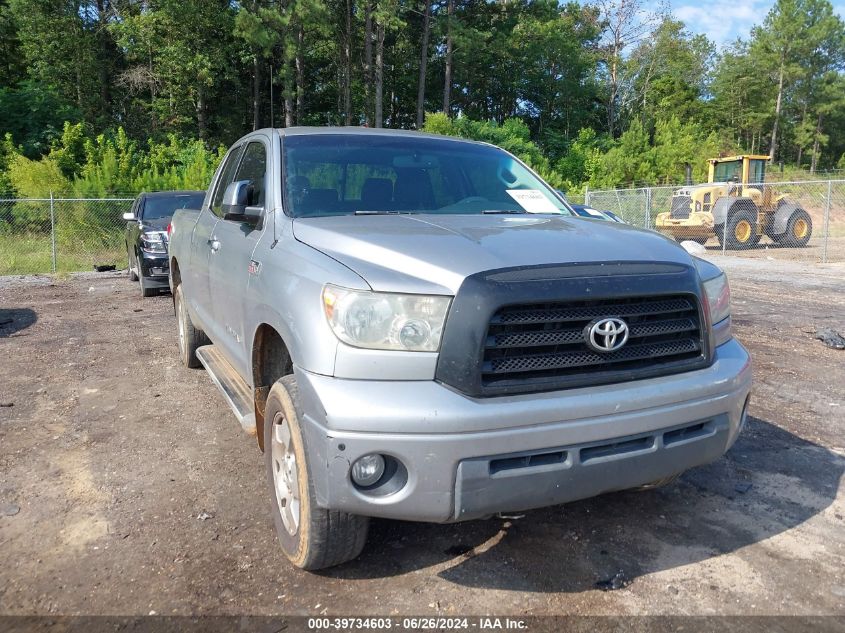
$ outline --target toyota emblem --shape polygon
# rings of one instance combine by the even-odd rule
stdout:
[[[585,339],[589,347],[595,351],[602,353],[607,353],[616,351],[623,347],[627,341],[629,336],[629,329],[627,324],[624,320],[614,317],[609,317],[594,320],[585,327]]]

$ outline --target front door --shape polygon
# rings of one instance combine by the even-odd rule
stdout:
[[[212,186],[212,195],[204,201],[199,217],[192,234],[191,247],[191,264],[189,268],[190,279],[182,281],[187,284],[186,296],[201,328],[215,341],[222,337],[213,320],[212,300],[210,288],[212,254],[216,245],[215,230],[220,220],[223,195],[228,184],[232,182],[241,154],[242,146],[236,146],[229,151]]]
[[[268,223],[264,220],[256,226],[237,220],[229,220],[222,218],[215,227],[216,249],[210,255],[211,295],[215,323],[220,330],[220,338],[214,342],[220,345],[220,349],[240,374],[245,377],[250,375],[250,357],[251,341],[246,340],[244,309],[247,295],[253,256],[256,246]],[[247,206],[267,208],[266,188],[269,139],[256,137],[248,141],[233,180],[250,182]]]

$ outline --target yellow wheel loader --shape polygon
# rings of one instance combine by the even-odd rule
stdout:
[[[740,155],[709,160],[708,183],[692,186],[688,168],[687,185],[673,192],[670,210],[657,215],[655,223],[657,230],[679,241],[690,240],[703,244],[715,234],[721,245],[731,249],[740,249],[754,247],[763,235],[769,236],[774,242],[786,246],[805,247],[812,235],[812,220],[807,212],[768,185],[764,185],[767,156],[753,155]]]

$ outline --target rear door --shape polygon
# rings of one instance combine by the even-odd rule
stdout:
[[[210,289],[215,323],[223,328],[222,339],[214,342],[220,344],[222,352],[242,376],[248,376],[250,372],[245,329],[245,303],[250,275],[250,266],[255,248],[267,222],[254,226],[246,222],[221,218],[215,227],[214,231],[218,247],[210,256]],[[267,208],[269,139],[262,136],[248,138],[233,181],[250,181],[250,191],[247,206]]]
[[[212,300],[210,288],[210,272],[211,256],[217,245],[215,229],[222,215],[222,200],[226,187],[232,182],[243,148],[241,144],[230,149],[212,187],[212,193],[204,203],[193,231],[191,243],[191,273],[190,286],[186,295],[189,304],[193,310],[199,324],[216,344],[223,336],[222,331],[214,321],[212,307]]]

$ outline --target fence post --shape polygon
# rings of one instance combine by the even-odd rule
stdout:
[[[57,269],[57,260],[56,235],[54,201],[53,191],[51,189],[50,194],[50,207],[51,229],[51,265],[52,273],[56,273]]]
[[[829,236],[829,219],[832,197],[832,181],[828,180],[827,196],[826,200],[824,218],[823,225],[824,223],[824,233],[823,252],[822,263],[827,263],[827,255]]]
[[[590,195],[589,184],[585,184],[585,189],[584,202],[585,206],[590,206]]]
[[[645,189],[646,197],[646,208],[645,223],[644,228],[649,230],[651,223],[652,201],[652,191],[650,187]]]

